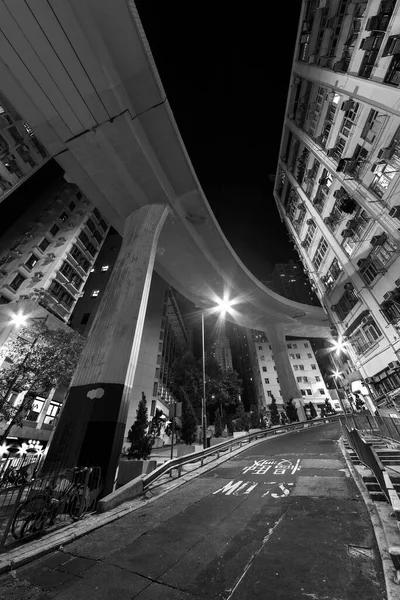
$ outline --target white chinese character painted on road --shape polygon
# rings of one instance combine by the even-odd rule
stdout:
[[[258,482],[250,482],[236,481],[232,480],[221,488],[213,492],[213,495],[217,494],[232,495],[249,494],[258,486]]]
[[[291,490],[289,487],[294,485],[293,483],[283,483],[279,484],[278,489],[283,493],[273,492],[271,494],[271,490],[269,490],[263,494],[262,493],[262,497],[268,496],[269,494],[274,498],[280,498],[285,497],[289,495]],[[269,484],[273,484],[277,482],[268,482]],[[285,487],[286,484],[288,487]]]
[[[278,461],[271,459],[266,460],[255,460],[253,465],[243,468],[243,474],[250,472],[257,475],[261,475],[265,474],[272,468],[274,468],[273,475],[284,475],[287,473],[293,475],[296,471],[300,469],[300,459],[298,459],[294,465],[291,460],[283,459]]]

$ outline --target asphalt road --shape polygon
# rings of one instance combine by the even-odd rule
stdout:
[[[138,510],[68,545],[64,549],[24,567],[0,580],[0,596],[8,600],[86,600],[90,599],[109,600],[248,600],[252,599],[275,600],[374,600],[387,598],[379,556],[367,511],[336,444],[341,432],[337,423],[273,439],[259,444]]]

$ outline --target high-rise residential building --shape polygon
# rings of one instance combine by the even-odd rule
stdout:
[[[0,94],[0,201],[2,201],[12,190],[33,173],[43,164],[50,159],[44,147],[34,134],[29,125],[25,122],[4,97]]]
[[[92,207],[76,186],[63,181],[57,182],[36,201],[31,204],[26,211],[2,236],[0,243],[0,305],[31,299],[37,299],[38,303],[64,322],[68,321],[102,245],[109,228],[108,224],[97,209]]]
[[[303,2],[291,77],[274,192],[276,204],[294,242],[305,269],[314,283],[317,294],[342,340],[346,341],[352,370],[344,380],[349,389],[365,381],[376,401],[382,394],[398,389],[400,385],[400,206],[398,195],[400,176],[400,115],[398,109],[400,77],[400,2],[393,0],[372,1],[338,0],[309,0]]]
[[[304,403],[312,402],[315,406],[322,406],[326,400],[331,398],[323,378],[311,344],[309,339],[294,339],[286,342],[292,369],[298,384]],[[265,334],[257,331],[252,331],[251,333],[257,356],[258,368],[261,378],[266,406],[271,403],[272,395],[276,400],[278,408],[283,408],[284,402],[280,389],[279,380],[271,347]],[[341,405],[334,399],[333,406],[339,410]]]
[[[258,372],[258,368],[254,368],[258,363],[255,354],[255,347],[249,335],[250,330],[232,323],[226,322],[226,331],[229,338],[231,348],[233,369],[237,372],[242,382],[242,390],[241,399],[247,411],[254,405],[261,407],[263,406],[264,397],[261,383],[261,379]]]
[[[224,373],[229,369],[233,369],[232,355],[229,338],[225,333],[221,333],[217,338],[212,346],[211,354],[215,358],[216,362],[220,365]]]
[[[267,280],[266,285],[275,292],[291,300],[302,303],[320,306],[320,302],[314,291],[314,284],[310,282],[304,271],[301,262],[290,260],[288,263],[276,263],[274,270]]]

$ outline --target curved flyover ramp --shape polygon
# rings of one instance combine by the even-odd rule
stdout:
[[[234,320],[244,326],[262,330],[281,322],[286,334],[302,336],[329,336],[330,320],[321,308],[296,303],[279,296],[260,283],[241,262],[222,233],[202,190],[186,151],[170,108],[133,0],[53,0],[0,2],[0,88],[63,168],[71,181],[75,182],[116,228],[122,233],[124,220],[134,210],[147,204],[165,204],[171,208],[159,240],[155,269],[178,290],[202,308],[211,307],[215,295],[221,297],[227,292],[231,298],[239,297]],[[271,210],[277,209],[271,197]]]

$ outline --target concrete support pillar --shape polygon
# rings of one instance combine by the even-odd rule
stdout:
[[[140,208],[128,217],[125,222],[122,245],[77,368],[57,427],[46,460],[45,469],[82,465],[100,466],[105,485],[103,494],[113,491],[115,478],[123,442],[130,396],[135,374],[149,293],[158,239],[169,210],[165,205],[151,205]]]
[[[52,400],[56,391],[56,388],[52,388],[47,398],[44,403],[43,407],[38,417],[37,423],[36,424],[36,428],[39,429],[42,427],[43,423]]]
[[[287,349],[285,334],[282,325],[278,323],[267,328],[266,333],[271,346],[279,380],[279,383],[283,398],[285,402],[293,399],[297,410],[300,422],[306,420],[304,408],[304,403],[295,376],[294,376]]]

